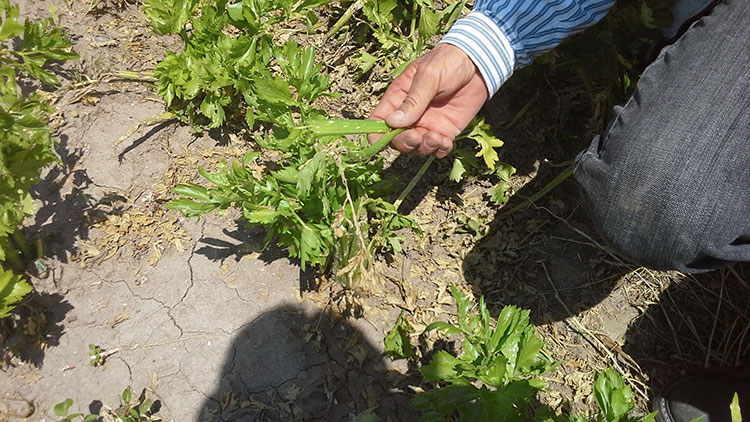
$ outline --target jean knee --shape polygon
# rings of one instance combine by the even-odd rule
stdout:
[[[607,244],[628,260],[636,264],[659,270],[679,270],[685,272],[696,272],[714,269],[732,262],[726,260],[725,248],[731,245],[735,222],[716,212],[717,208],[712,202],[717,198],[695,196],[681,184],[670,181],[667,175],[655,175],[653,166],[603,161],[597,152],[596,139],[593,147],[579,155],[574,175],[582,187],[584,202],[597,230]]]

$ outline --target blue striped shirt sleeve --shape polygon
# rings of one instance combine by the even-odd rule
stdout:
[[[532,62],[535,57],[557,46],[565,37],[582,30],[598,22],[614,4],[616,0],[477,0],[472,10],[465,18],[459,19],[440,42],[453,45],[463,50],[473,60],[484,80],[491,98],[500,87],[512,74],[514,69],[522,67]]]

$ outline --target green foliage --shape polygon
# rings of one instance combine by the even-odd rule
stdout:
[[[89,362],[90,366],[96,367],[100,366],[104,364],[106,359],[106,354],[105,350],[98,346],[93,344],[89,344],[88,349],[89,347],[89,355],[90,359]]]
[[[314,8],[327,4],[328,0],[243,0],[239,1],[177,0],[145,0],[144,12],[158,34],[175,33],[182,37],[186,48],[180,53],[167,52],[155,70],[159,90],[171,112],[196,129],[229,129],[256,133],[255,140],[261,149],[271,150],[282,158],[272,162],[264,160],[265,155],[253,152],[232,163],[223,163],[215,172],[199,171],[212,187],[195,184],[178,186],[173,192],[181,196],[167,206],[196,217],[215,210],[221,213],[230,207],[239,208],[248,224],[264,226],[267,234],[266,243],[274,241],[288,250],[290,256],[299,258],[303,269],[310,265],[323,269],[330,268],[346,284],[362,278],[369,271],[375,252],[382,249],[394,252],[401,251],[402,229],[420,230],[413,220],[396,212],[400,201],[389,201],[398,184],[382,177],[383,161],[370,158],[386,144],[380,143],[368,147],[365,141],[356,142],[342,135],[390,131],[383,122],[374,122],[330,120],[325,112],[313,106],[317,98],[338,95],[329,92],[330,82],[311,47],[303,48],[294,41],[277,44],[271,32],[280,25],[302,20],[311,21]],[[389,56],[403,64],[425,50],[427,41],[454,21],[463,9],[465,1],[451,2],[439,13],[430,2],[419,1],[402,3],[387,0],[364,3],[363,14],[371,19],[376,38],[390,46],[411,46],[395,57],[387,47],[380,48],[377,60]],[[481,121],[474,121],[466,133],[481,146],[480,154],[491,166],[498,159],[493,147],[501,144]],[[413,27],[408,37],[388,36],[394,18]]]
[[[33,185],[38,182],[42,168],[56,160],[52,150],[53,142],[47,121],[52,108],[34,94],[24,98],[17,82],[19,76],[35,78],[47,85],[59,85],[59,80],[45,68],[50,61],[62,61],[79,57],[69,50],[71,43],[53,18],[19,21],[19,5],[13,5],[7,0],[0,0],[0,263],[22,273],[26,266],[20,258],[21,252],[30,253],[27,242],[19,230],[24,218],[33,214],[33,201],[28,192]],[[32,288],[18,276],[0,268],[0,318],[8,316],[17,302]],[[17,48],[13,49],[13,40],[21,37]]]
[[[731,422],[742,422],[742,416],[740,407],[739,402],[738,394],[735,393],[732,400],[730,404]]]
[[[499,182],[489,191],[491,195],[490,199],[493,203],[501,205],[509,201],[511,188],[510,181],[512,175],[516,172],[515,168],[503,162],[495,171],[495,175],[499,178]]]
[[[454,159],[449,179],[458,183],[468,171],[483,168],[482,173],[495,175],[500,181],[490,190],[491,200],[494,204],[503,205],[509,198],[510,178],[515,172],[515,168],[499,161],[499,157],[496,149],[502,146],[503,142],[492,134],[490,125],[486,124],[483,118],[474,118],[467,127],[455,140],[460,144],[469,141],[476,144],[477,153],[465,147],[457,147],[453,154]],[[477,157],[481,157],[485,166],[480,166]]]
[[[451,291],[457,303],[458,325],[441,322],[431,323],[425,331],[439,330],[449,335],[458,334],[463,336],[460,354],[454,355],[444,350],[437,351],[428,365],[423,366],[420,370],[425,379],[447,383],[447,386],[418,394],[413,401],[414,407],[422,412],[422,419],[426,421],[443,421],[455,416],[462,421],[527,421],[532,413],[531,405],[536,394],[545,384],[540,378],[533,378],[549,371],[554,366],[541,352],[544,343],[537,337],[529,320],[529,312],[513,306],[504,307],[494,324],[483,298],[480,299],[478,312],[470,313],[471,302],[463,292],[452,285]]]
[[[587,419],[581,416],[568,416],[568,422],[654,422],[655,418],[657,412],[638,417],[630,415],[635,406],[632,391],[620,374],[612,368],[609,368],[604,371],[596,373],[594,377],[594,397],[598,407],[599,413],[592,419]]]
[[[156,1],[150,0],[146,0],[143,5],[143,11],[156,33],[161,35],[181,33],[184,29],[185,25],[192,16],[198,4],[198,0],[162,0]]]
[[[32,290],[31,286],[19,276],[10,271],[0,269],[0,318],[4,318],[10,315],[17,303],[21,301],[24,296]]]
[[[413,331],[413,329],[406,319],[402,310],[399,316],[396,323],[384,338],[385,347],[384,352],[385,355],[393,359],[400,359],[413,357],[415,353],[414,347],[410,344],[409,336]]]
[[[481,157],[489,170],[494,170],[499,158],[495,148],[503,146],[503,142],[491,134],[491,129],[489,125],[485,123],[483,118],[475,118],[463,133],[457,137],[457,140],[465,139],[469,139],[476,142],[479,150],[474,156]]]
[[[181,196],[167,206],[196,217],[215,210],[221,213],[230,207],[239,208],[248,224],[264,226],[267,234],[266,243],[274,241],[288,250],[290,256],[299,258],[302,267],[334,268],[348,282],[362,277],[370,267],[375,251],[382,248],[399,252],[401,235],[395,233],[402,228],[419,229],[410,218],[398,215],[396,208],[388,199],[397,184],[381,177],[383,160],[370,158],[385,144],[371,146],[345,138],[344,134],[381,132],[388,128],[381,121],[376,128],[361,130],[354,126],[373,126],[367,122],[338,122],[331,128],[316,131],[315,122],[327,122],[327,114],[313,105],[316,99],[329,93],[330,80],[315,59],[314,47],[303,48],[293,41],[276,45],[269,32],[278,22],[301,18],[313,8],[326,1],[283,1],[199,2],[200,13],[192,12],[186,21],[173,13],[173,8],[163,1],[151,0],[143,6],[156,31],[181,33],[186,49],[180,54],[168,52],[155,70],[160,92],[172,112],[195,127],[217,128],[243,121],[246,131],[260,126],[266,130],[255,138],[258,145],[281,156],[279,161],[263,161],[264,154],[253,152],[232,163],[222,163],[215,172],[199,171],[212,187],[195,184],[177,186],[173,192]],[[189,24],[193,27],[189,34],[183,28]]]
[[[631,389],[619,375],[616,371],[611,368],[603,372],[596,374],[595,378],[594,393],[596,401],[602,413],[600,417],[608,421],[628,421],[627,415],[634,408]]]
[[[458,325],[435,321],[426,327],[425,333],[436,329],[448,335],[459,335],[461,339],[460,353],[455,355],[445,350],[436,351],[429,363],[419,368],[425,380],[437,382],[436,388],[417,394],[411,404],[420,411],[422,421],[467,421],[476,422],[503,421],[524,422],[528,421],[549,422],[654,422],[656,412],[640,417],[630,416],[635,406],[632,391],[623,378],[612,368],[595,374],[593,393],[599,410],[592,420],[579,415],[556,415],[553,411],[536,400],[537,393],[547,385],[540,377],[556,366],[541,352],[544,344],[536,335],[529,319],[529,312],[513,306],[505,306],[495,322],[490,316],[482,296],[477,311],[471,311],[471,301],[457,288],[451,285],[451,291],[457,305]],[[399,339],[398,348],[413,350],[413,346],[400,343],[408,343],[408,335],[395,334],[405,323],[401,314],[396,324],[387,336]]]
[[[312,8],[327,3],[326,0],[291,1],[287,0],[246,0],[233,2],[201,0],[145,0],[143,10],[157,34],[180,33],[186,48],[180,53],[167,52],[154,71],[159,81],[158,90],[172,111],[185,122],[195,127],[218,128],[233,117],[246,121],[247,129],[252,129],[257,120],[289,126],[292,122],[285,117],[284,109],[292,107],[309,108],[309,103],[329,89],[328,77],[321,72],[321,66],[314,63],[314,49],[302,48],[293,41],[280,45],[273,43],[271,29],[282,22],[306,19]],[[282,67],[283,78],[275,77],[270,70],[273,64]],[[193,27],[188,35],[187,26]],[[295,88],[296,95],[290,89]]]
[[[3,69],[9,68],[17,70],[41,81],[47,85],[58,85],[60,81],[53,75],[42,68],[51,60],[63,61],[78,58],[78,55],[69,51],[71,43],[62,30],[52,18],[34,20],[26,19],[22,25],[19,20],[19,6],[10,4],[10,0],[0,0],[0,13],[4,14],[4,19],[0,15],[0,65]],[[21,35],[20,49],[12,49],[7,46],[10,40]],[[2,75],[7,78],[9,74],[4,70]]]
[[[299,258],[303,269],[308,265],[325,266],[334,252],[344,253],[341,262],[346,263],[361,251],[381,247],[394,248],[394,231],[404,227],[415,227],[412,220],[402,216],[396,217],[396,208],[383,197],[392,191],[393,182],[381,178],[382,160],[349,162],[342,157],[342,152],[361,150],[358,145],[342,136],[317,137],[308,130],[294,129],[294,143],[288,146],[284,164],[277,170],[265,172],[261,178],[254,175],[252,165],[258,165],[259,153],[247,153],[243,160],[220,165],[217,173],[199,172],[215,186],[209,189],[195,184],[177,186],[173,192],[184,196],[171,202],[167,207],[181,210],[188,216],[198,216],[216,209],[221,212],[232,206],[239,208],[248,223],[263,226],[267,232],[266,242],[276,239],[278,244],[288,249],[290,256]],[[286,139],[270,135],[264,142],[283,145]],[[387,219],[389,224],[370,226],[375,222],[384,223]]]
[[[121,395],[121,402],[119,407],[115,409],[110,409],[104,406],[98,414],[91,414],[85,415],[81,413],[69,413],[69,410],[73,403],[72,399],[68,399],[54,406],[54,415],[62,417],[56,422],[71,422],[75,421],[86,422],[92,422],[100,420],[114,422],[159,422],[163,420],[155,414],[154,405],[154,401],[148,398],[145,388],[139,397],[133,397],[131,388],[129,385]]]
[[[488,228],[485,224],[485,220],[482,216],[473,217],[466,214],[462,212],[458,212],[453,218],[461,225],[457,228],[457,232],[470,233],[476,236],[483,236],[487,234]]]
[[[481,157],[488,170],[494,171],[499,159],[496,149],[502,146],[503,142],[492,134],[490,126],[484,122],[484,118],[475,117],[463,132],[457,136],[455,142],[470,141],[475,142],[478,150],[474,155],[469,149],[463,148],[457,148],[454,154],[454,158],[453,167],[449,176],[450,180],[457,182],[460,181],[465,172],[469,169],[475,169],[479,167],[477,157]]]
[[[376,64],[380,64],[385,70],[395,69],[394,74],[399,74],[409,62],[421,56],[429,47],[429,42],[434,36],[444,33],[458,18],[465,8],[467,1],[463,0],[448,1],[442,10],[435,9],[435,2],[420,0],[399,1],[393,0],[373,0],[364,2],[362,12],[369,30],[376,42],[376,49],[372,51],[363,50],[356,59],[362,73],[370,71]]]

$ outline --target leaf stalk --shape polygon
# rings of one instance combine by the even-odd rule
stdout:
[[[418,182],[423,176],[434,160],[436,156],[432,155],[423,164],[419,170],[412,179],[396,200],[393,204],[396,209],[398,209],[406,197],[411,192]]]
[[[405,128],[396,128],[385,134],[374,143],[367,147],[359,151],[350,154],[348,158],[347,162],[351,162],[364,161],[368,160],[385,148],[391,141],[394,137],[405,130]]]

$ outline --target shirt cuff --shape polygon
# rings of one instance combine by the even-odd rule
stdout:
[[[494,22],[481,12],[472,11],[465,17],[458,20],[440,42],[454,45],[466,53],[477,67],[484,80],[488,90],[489,98],[493,96],[504,82],[512,75],[515,64],[515,53],[508,38]]]

